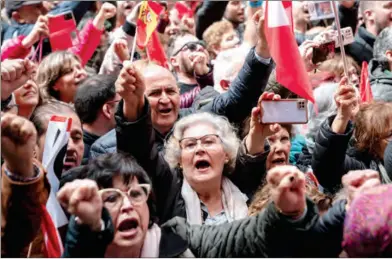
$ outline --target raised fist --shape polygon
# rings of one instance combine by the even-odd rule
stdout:
[[[305,175],[294,166],[280,166],[272,169],[267,173],[267,181],[271,188],[271,196],[274,203],[277,208],[282,214],[294,217],[295,218],[302,216],[306,206],[306,199],[305,195],[306,191],[305,186]]]
[[[28,120],[19,116],[11,114],[4,114],[1,119],[1,135],[2,155],[5,161],[6,167],[9,170],[14,174],[26,177],[30,177],[34,176],[33,164],[34,152],[34,148],[37,142],[37,133],[33,124]]]
[[[111,18],[115,16],[117,11],[116,7],[112,4],[107,2],[105,2],[102,6],[98,14],[98,16],[100,16],[104,18],[106,20]]]
[[[114,42],[114,50],[116,54],[122,63],[127,60],[130,60],[130,56],[128,46],[127,41],[123,39],[119,39]]]
[[[101,227],[101,216],[103,205],[103,203],[98,191],[98,187],[95,181],[87,179],[82,180],[75,180],[72,182],[66,184],[58,191],[57,197],[60,203],[69,213],[78,217],[78,223],[87,225],[94,231],[99,231]]]
[[[334,98],[335,98],[336,105],[338,109],[338,117],[347,120],[349,120],[355,117],[356,113],[357,111],[358,113],[359,101],[358,95],[357,93],[354,86],[350,85],[347,85],[348,81],[347,77],[343,77],[339,84],[339,88],[338,88]]]
[[[377,186],[381,184],[379,173],[377,171],[369,170],[362,170],[358,171],[351,171],[346,174],[342,177],[342,183],[346,191],[347,191],[348,205],[359,195],[364,191],[373,187]]]
[[[12,92],[20,87],[26,83],[31,77],[35,73],[36,66],[33,62],[27,59],[18,59],[10,60],[6,59],[8,60],[3,61],[1,65],[1,94],[2,100],[6,100],[12,93]]]

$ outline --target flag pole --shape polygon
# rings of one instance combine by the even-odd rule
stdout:
[[[137,26],[136,28],[134,38],[133,44],[131,52],[130,62],[132,63],[133,62],[134,54],[136,49],[137,33],[138,29],[137,31]]]
[[[334,0],[332,2],[335,19],[336,26],[338,34],[338,38],[339,46],[341,51],[341,55],[343,60],[344,70],[344,74],[348,79],[349,83],[350,82],[348,70],[347,60],[345,51],[343,43],[343,37],[342,39],[341,29],[338,11],[337,12],[336,1]]]

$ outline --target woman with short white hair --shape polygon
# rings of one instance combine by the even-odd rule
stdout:
[[[136,123],[124,121],[119,118],[123,117],[121,106],[117,113],[117,140],[120,145],[120,151],[131,154],[147,172],[151,178],[157,199],[157,209],[161,224],[175,216],[180,216],[187,219],[188,223],[200,225],[204,224],[213,225],[234,221],[247,217],[247,203],[262,181],[266,173],[265,164],[267,154],[264,150],[265,139],[261,139],[260,127],[255,127],[259,110],[254,114],[249,135],[241,142],[238,138],[235,130],[226,118],[208,113],[198,113],[187,116],[179,120],[174,126],[172,135],[165,145],[164,156],[160,154],[158,148],[154,144],[154,133],[151,123],[151,115],[147,107]]]

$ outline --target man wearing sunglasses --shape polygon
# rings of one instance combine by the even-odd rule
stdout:
[[[181,96],[181,108],[189,108],[192,104],[194,99],[201,89],[207,85],[212,85],[212,70],[209,64],[210,57],[205,44],[197,39],[194,35],[187,33],[177,36],[173,44],[172,52],[169,51],[171,66],[172,64],[172,69],[177,78],[177,83],[179,87]]]
[[[96,75],[85,80],[78,88],[75,97],[75,108],[77,113],[83,124],[83,141],[85,146],[82,164],[83,165],[88,163],[90,156],[90,149],[91,147],[97,139],[104,135],[115,127],[115,122],[114,115],[120,100],[119,96],[115,91],[115,82],[118,76],[110,75]]]

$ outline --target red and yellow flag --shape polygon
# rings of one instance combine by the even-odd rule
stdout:
[[[158,25],[159,21],[159,16],[163,8],[159,3],[155,2],[147,1],[143,1],[140,7],[139,16],[137,22],[137,44],[140,49],[144,49],[149,41],[152,34],[155,30]]]

